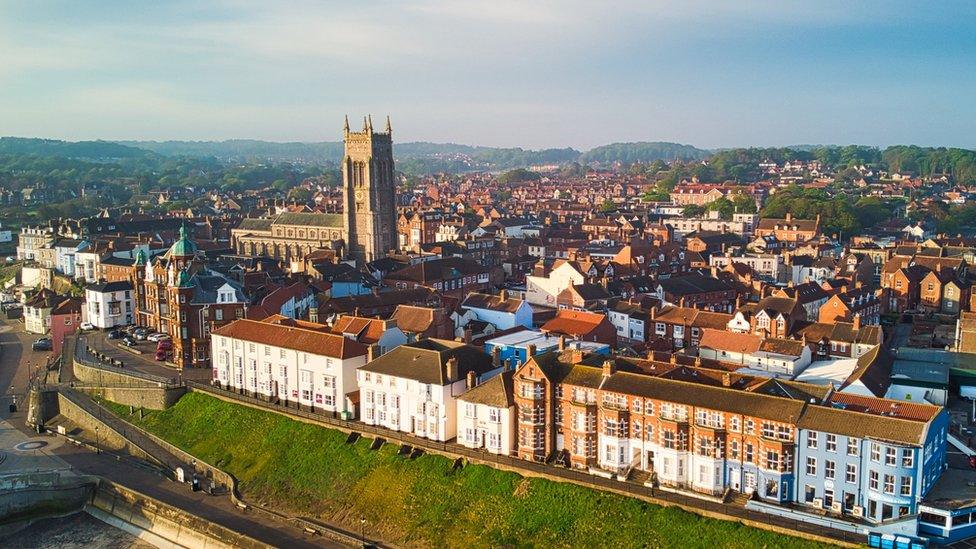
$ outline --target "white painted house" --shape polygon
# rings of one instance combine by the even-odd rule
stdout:
[[[470,293],[461,304],[461,309],[473,313],[473,317],[477,320],[491,324],[498,330],[506,330],[520,326],[527,328],[532,328],[533,322],[533,313],[531,305],[527,301],[509,297],[507,291],[502,290],[499,296],[481,293]],[[463,327],[456,324],[458,328]]]
[[[98,328],[105,329],[134,324],[134,308],[133,287],[130,281],[123,281],[107,282],[103,281],[95,284],[88,285],[85,290],[85,306],[86,320]]]
[[[573,285],[580,285],[586,282],[586,276],[579,270],[574,262],[564,261],[550,272],[548,276],[539,276],[531,275],[526,277],[526,300],[531,304],[556,307],[556,300],[559,293]]]
[[[213,362],[213,380],[223,386],[243,391],[251,395],[270,400],[297,404],[304,409],[339,413],[348,418],[355,417],[358,399],[358,390],[356,370],[367,362],[367,346],[338,334],[328,333],[327,326],[308,323],[285,325],[241,319],[215,330],[211,335],[211,354]]]
[[[507,370],[470,389],[458,398],[457,413],[458,420],[457,437],[458,443],[469,448],[484,449],[490,453],[502,455],[510,455],[514,453],[515,433],[515,407],[513,378],[514,370]]]
[[[500,361],[495,361],[480,349],[460,342],[436,339],[424,339],[419,341],[400,346],[361,367],[358,372],[361,407],[361,421],[369,425],[378,425],[392,430],[411,433],[416,436],[442,442],[455,438],[457,431],[457,398],[464,392],[468,384],[475,385],[502,371]],[[469,380],[469,371],[474,379]]]

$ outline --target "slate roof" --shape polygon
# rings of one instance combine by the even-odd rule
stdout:
[[[500,374],[492,377],[461,395],[458,399],[465,402],[485,405],[497,408],[509,408],[515,405],[514,395],[513,370],[506,370]]]
[[[492,358],[477,347],[454,341],[429,338],[399,346],[361,367],[362,371],[398,377],[417,381],[424,384],[439,385],[443,386],[453,382],[447,378],[447,361],[451,358],[457,358],[458,370],[458,380],[464,379],[470,370],[481,376],[493,369]]]
[[[344,227],[343,214],[337,214],[318,213],[298,212],[284,212],[275,217],[273,221],[273,225],[289,225],[319,227],[340,228]]]

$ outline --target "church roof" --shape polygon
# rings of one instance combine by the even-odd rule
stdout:
[[[180,237],[172,246],[169,251],[169,256],[174,257],[190,257],[196,254],[197,246],[193,241],[189,239],[185,225],[181,225],[179,233]]]

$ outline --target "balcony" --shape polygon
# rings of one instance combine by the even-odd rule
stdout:
[[[687,416],[685,415],[668,414],[662,413],[659,417],[661,420],[675,423],[676,424],[687,426],[689,422]]]

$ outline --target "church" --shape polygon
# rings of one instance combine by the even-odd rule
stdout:
[[[343,214],[285,212],[269,219],[245,219],[240,226],[232,230],[232,241],[237,252],[243,255],[268,256],[284,261],[298,261],[314,250],[329,249],[337,251],[343,258],[356,260],[360,264],[382,258],[397,247],[395,194],[397,189],[392,148],[392,129],[388,116],[384,132],[374,131],[371,116],[364,118],[362,131],[351,132],[347,116],[344,127],[344,154],[341,167],[343,183]]]

